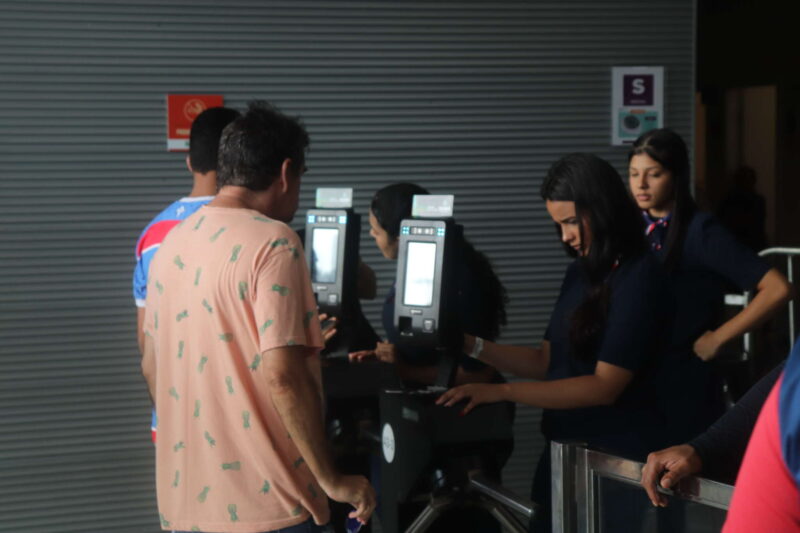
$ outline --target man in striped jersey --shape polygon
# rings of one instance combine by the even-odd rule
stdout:
[[[240,115],[237,111],[223,107],[215,107],[204,111],[193,121],[190,133],[190,147],[186,162],[187,166],[193,177],[193,185],[189,194],[166,207],[147,224],[137,241],[135,251],[136,263],[133,276],[133,290],[137,311],[137,337],[140,353],[144,343],[143,324],[150,262],[169,231],[212,199],[216,192],[217,160],[219,141],[223,129]],[[156,437],[156,414],[153,410],[151,427],[153,442]]]

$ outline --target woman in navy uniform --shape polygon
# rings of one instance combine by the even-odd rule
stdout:
[[[499,334],[500,327],[506,323],[505,305],[507,298],[505,289],[494,272],[487,258],[475,249],[466,239],[462,239],[459,247],[456,274],[457,278],[459,321],[464,331],[494,340]],[[404,349],[398,346],[399,335],[394,321],[395,289],[393,285],[383,304],[382,320],[387,340],[378,342],[375,349],[350,353],[351,360],[357,361],[374,356],[382,361],[395,364],[400,377],[406,381],[424,385],[433,383],[436,377],[438,356],[434,350]],[[411,183],[398,183],[383,188],[374,194],[369,213],[370,233],[385,258],[397,261],[400,226],[402,220],[411,216],[413,196],[430,194],[426,189]],[[503,380],[499,374],[489,366],[463,355],[459,361],[456,377],[456,383]]]
[[[687,147],[679,135],[665,128],[646,132],[636,140],[629,154],[629,188],[646,222],[646,237],[653,253],[666,268],[676,305],[676,316],[670,336],[668,352],[657,383],[661,407],[666,417],[673,444],[685,442],[702,432],[723,413],[722,378],[709,363],[726,343],[751,330],[769,318],[790,299],[791,288],[784,276],[742,243],[709,214],[699,211],[690,193],[690,167]],[[755,289],[754,297],[748,306],[725,323],[722,319],[725,291],[731,284],[741,291]]]
[[[568,268],[541,348],[502,345],[467,336],[464,349],[478,359],[517,376],[537,380],[502,384],[469,384],[453,388],[441,396],[438,403],[450,406],[466,399],[465,413],[479,404],[506,400],[544,408],[542,430],[546,440],[579,440],[595,447],[640,459],[666,439],[651,390],[652,371],[659,363],[659,351],[668,330],[672,312],[661,265],[647,250],[641,215],[629,196],[618,172],[608,162],[589,154],[571,154],[552,165],[541,187],[541,195],[568,255],[575,258]],[[535,531],[550,531],[550,451],[546,446],[534,478],[533,499],[541,506],[532,526]]]
[[[463,331],[493,339],[499,335],[500,327],[506,323],[505,305],[507,300],[505,289],[493,270],[487,257],[473,247],[467,240],[462,238],[458,247],[455,273],[459,324]],[[374,349],[358,351],[350,354],[351,361],[356,362],[375,357],[384,362],[393,364],[398,376],[409,386],[432,385],[437,377],[439,355],[434,349],[408,348],[399,345],[399,335],[394,319],[396,289],[394,283],[383,304],[382,322],[387,338],[378,342]],[[427,195],[429,191],[413,183],[397,183],[383,188],[376,192],[371,203],[369,217],[370,233],[384,257],[396,261],[398,257],[399,234],[402,220],[411,216],[414,195]],[[443,516],[434,523],[434,529],[444,531],[480,531],[484,533],[500,532],[500,525],[483,510],[465,507]],[[486,382],[501,383],[505,380],[495,368],[460,353],[455,378],[456,383]],[[500,482],[502,469],[512,452],[513,442],[509,441],[503,445],[494,446],[479,455],[484,473]],[[400,529],[404,530],[424,507],[416,502],[407,503],[400,512]],[[370,478],[376,490],[380,491],[380,481],[376,473]],[[512,421],[516,407],[508,402],[507,407]]]

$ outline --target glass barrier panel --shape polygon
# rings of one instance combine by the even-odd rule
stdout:
[[[726,512],[720,509],[670,496],[668,507],[658,508],[653,506],[640,486],[597,475],[596,479],[597,501],[596,530],[601,533],[636,532],[649,533],[720,533],[725,520]]]

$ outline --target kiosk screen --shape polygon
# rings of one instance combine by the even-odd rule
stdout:
[[[337,276],[337,261],[339,233],[339,229],[331,228],[314,228],[312,236],[312,247],[311,276],[312,282],[319,283],[335,283]]]
[[[412,241],[408,243],[406,260],[405,283],[404,297],[403,301],[404,305],[426,307],[432,305],[437,243]]]

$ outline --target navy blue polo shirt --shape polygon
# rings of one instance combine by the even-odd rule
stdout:
[[[723,314],[725,293],[734,290],[742,291],[754,288],[770,268],[766,262],[749,248],[742,244],[720,223],[708,213],[696,212],[688,227],[679,263],[670,275],[673,290],[676,301],[676,318],[670,344],[672,350],[692,352],[694,343],[702,334],[719,326]],[[662,262],[665,257],[665,249],[652,251]]]
[[[750,249],[741,243],[715,219],[707,213],[697,212],[689,223],[685,237],[680,259],[676,266],[668,275],[670,290],[675,300],[676,312],[663,365],[658,371],[658,380],[655,384],[661,412],[664,416],[671,438],[669,445],[682,443],[699,435],[724,413],[725,403],[722,378],[713,365],[702,361],[694,352],[694,343],[703,334],[720,326],[723,320],[724,296],[727,292],[748,290],[754,288],[770,268],[766,262]],[[652,252],[661,262],[666,258],[664,248]]]
[[[554,380],[594,374],[596,365],[600,361],[629,370],[636,375],[614,405],[562,410],[548,409],[543,414],[542,431],[548,439],[566,439],[583,441],[593,446],[639,458],[665,440],[651,385],[652,373],[661,356],[663,343],[669,330],[673,307],[661,265],[650,253],[644,253],[620,264],[609,277],[610,293],[607,317],[596,351],[589,360],[580,360],[573,354],[569,335],[570,321],[575,310],[585,299],[589,285],[576,259],[568,268],[544,338],[550,341],[550,361],[546,379]]]

